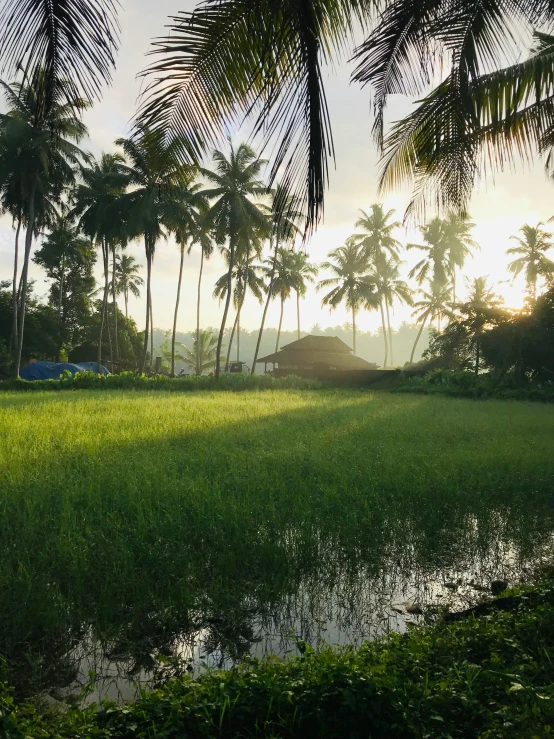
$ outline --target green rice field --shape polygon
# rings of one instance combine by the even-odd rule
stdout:
[[[25,695],[40,689],[74,688],[90,678],[107,691],[109,680],[121,691],[121,676],[131,684],[186,665],[231,664],[247,653],[291,652],[297,637],[310,642],[357,643],[391,629],[406,629],[408,603],[429,605],[470,600],[493,579],[516,580],[550,554],[554,527],[554,406],[498,401],[484,402],[350,390],[321,389],[248,392],[132,392],[2,393],[0,402],[0,675]]]

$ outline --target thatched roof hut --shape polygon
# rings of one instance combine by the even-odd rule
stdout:
[[[282,347],[280,351],[258,359],[257,363],[267,363],[278,364],[279,370],[351,370],[376,369],[377,365],[368,362],[354,355],[350,347],[337,337],[310,335]]]

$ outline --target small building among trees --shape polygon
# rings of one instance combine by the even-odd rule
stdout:
[[[267,365],[271,364],[279,366],[275,374],[282,375],[295,373],[300,374],[315,374],[332,370],[339,371],[366,370],[377,370],[377,365],[366,361],[354,355],[352,350],[347,344],[337,337],[309,335],[284,346],[279,351],[267,356],[258,359],[256,363],[263,363],[267,372]]]

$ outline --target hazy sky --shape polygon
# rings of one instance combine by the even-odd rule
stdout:
[[[331,113],[336,153],[336,169],[331,172],[330,188],[326,197],[325,219],[309,246],[310,260],[316,263],[323,261],[328,251],[341,245],[352,232],[359,208],[366,208],[377,199],[377,159],[375,147],[371,139],[370,92],[349,84],[350,67],[346,63],[328,73],[327,97]],[[546,180],[541,163],[537,161],[533,169],[518,167],[516,173],[506,173],[481,185],[475,193],[470,211],[476,225],[474,234],[482,249],[465,268],[467,276],[489,275],[510,306],[520,306],[523,296],[523,282],[508,283],[506,250],[510,245],[510,237],[526,222],[533,225],[554,215],[554,184]],[[145,56],[151,37],[163,35],[168,15],[195,7],[193,0],[123,0],[120,18],[122,33],[114,84],[105,94],[103,100],[87,113],[86,122],[90,131],[90,141],[85,144],[95,154],[112,150],[115,137],[128,134],[128,123],[134,112],[140,84],[135,75],[145,66]],[[175,243],[171,240],[158,245],[154,264],[153,285],[154,322],[157,327],[170,328],[172,321],[178,266],[178,252]],[[178,329],[190,331],[195,324],[195,300],[199,257],[194,253],[186,259]],[[345,309],[339,309],[331,313],[321,306],[321,295],[311,288],[302,305],[303,328],[307,329],[315,323],[325,326],[340,324],[350,319]],[[220,323],[221,305],[212,297],[213,283],[225,270],[221,257],[213,257],[207,265],[204,274],[202,324],[215,326]],[[9,218],[0,221],[0,279],[11,279],[13,239]],[[260,309],[255,300],[246,300],[242,321],[243,327],[250,330],[259,327]],[[387,118],[392,121],[404,115],[410,108],[410,101],[397,97],[391,100]],[[385,205],[396,209],[400,220],[408,201],[407,193],[395,193],[386,198]],[[379,324],[379,315],[375,312],[362,314],[357,321],[361,329],[375,329]],[[144,319],[144,303],[131,298],[130,311],[141,329]],[[285,307],[284,329],[293,329],[296,324],[294,300]],[[37,294],[45,294],[48,286],[40,280],[41,271],[33,265],[30,274],[37,279]],[[396,325],[410,317],[410,310],[396,307],[393,318]],[[268,325],[277,326],[279,309],[276,302],[268,314]],[[416,241],[419,235],[400,229],[396,237],[403,241]],[[127,247],[139,260],[144,261],[142,243]],[[417,251],[406,254],[405,273],[417,261]]]

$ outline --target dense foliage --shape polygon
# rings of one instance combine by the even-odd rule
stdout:
[[[181,677],[125,706],[106,704],[84,710],[70,709],[61,713],[14,704],[5,686],[0,691],[0,727],[8,739],[22,739],[27,736],[55,739],[74,737],[102,739],[172,739],[210,737],[298,737],[302,736],[334,738],[370,736],[394,739],[446,739],[479,737],[483,739],[546,739],[554,734],[554,668],[549,655],[554,648],[554,588],[548,581],[526,591],[522,597],[513,599],[511,610],[492,609],[488,615],[418,628],[406,635],[395,635],[361,647],[315,652],[309,646],[300,644],[302,656],[286,663],[272,658],[261,661],[249,660],[234,670],[209,673],[196,679]]]

